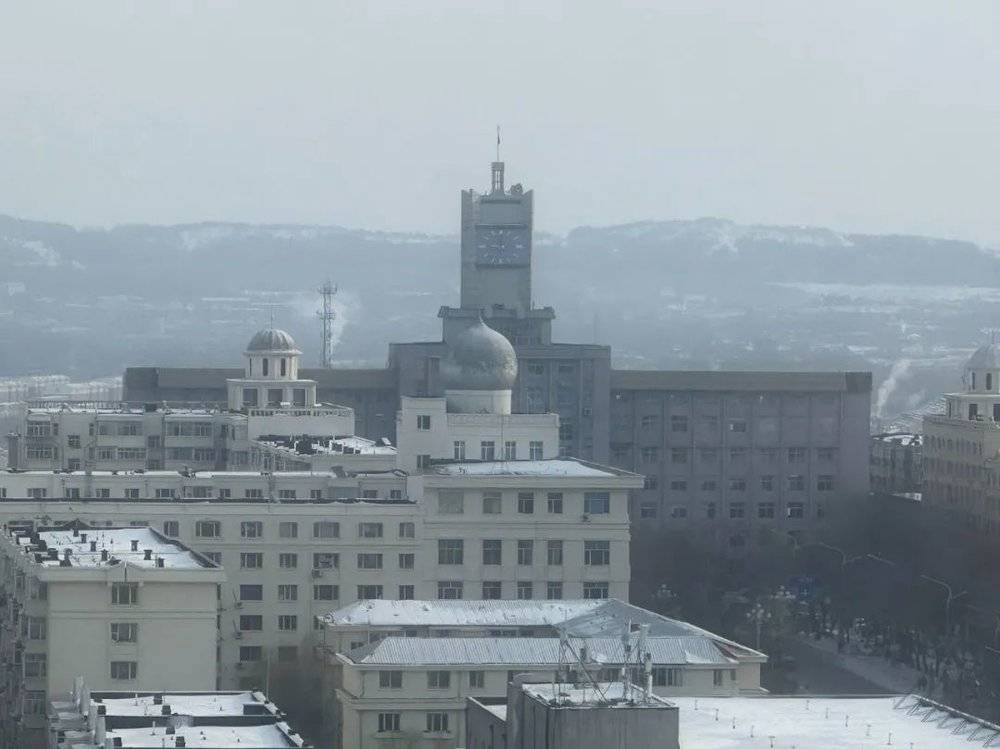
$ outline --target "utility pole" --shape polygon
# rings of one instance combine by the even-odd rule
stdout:
[[[336,318],[336,312],[333,306],[333,297],[339,289],[328,279],[318,291],[322,298],[322,309],[317,311],[317,315],[321,321],[322,330],[321,368],[332,368],[333,334],[333,323]]]

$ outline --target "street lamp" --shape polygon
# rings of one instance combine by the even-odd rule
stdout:
[[[950,616],[951,603],[956,599],[968,593],[966,589],[955,595],[951,586],[947,583],[941,580],[923,574],[919,576],[925,580],[938,585],[945,589],[947,596],[945,604],[945,615],[946,635],[951,635]]]

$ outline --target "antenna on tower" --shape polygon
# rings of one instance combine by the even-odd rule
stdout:
[[[321,366],[328,369],[332,368],[333,346],[333,323],[336,318],[336,312],[333,306],[333,297],[339,289],[328,279],[318,291],[322,298],[322,309],[316,312],[322,324],[322,343]]]

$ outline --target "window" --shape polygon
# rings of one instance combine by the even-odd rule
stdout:
[[[419,469],[427,468],[430,464],[430,454],[418,454],[416,457],[416,467]]]
[[[175,490],[170,488],[157,488],[155,491],[155,499],[173,499],[175,496]]]
[[[249,552],[242,552],[240,555],[240,567],[243,569],[259,569],[263,568],[263,554],[258,552],[257,553]]]
[[[298,534],[298,522],[283,521],[279,523],[279,538],[297,538]]]
[[[339,599],[339,586],[335,585],[323,584],[325,585],[317,585],[313,586],[313,600],[320,601],[331,601]]]
[[[805,478],[801,475],[793,475],[795,474],[787,476],[787,487],[789,491],[805,491]]]
[[[324,499],[323,489],[310,489],[309,494],[309,498],[314,500],[319,499]]]
[[[26,715],[44,716],[46,712],[46,692],[43,690],[28,690],[24,691],[23,712]]]
[[[804,504],[800,502],[789,502],[787,506],[787,514],[788,518],[796,519],[800,519],[804,517]]]
[[[464,514],[464,495],[461,491],[441,490],[438,497],[438,507],[440,514]]]
[[[713,686],[717,687],[721,687],[723,684],[723,670],[719,669],[713,669]]]
[[[549,540],[547,543],[547,564],[550,566],[561,566],[563,563],[563,541],[559,540]]]
[[[645,476],[644,481],[643,490],[654,490],[658,489],[658,477],[654,476]]]
[[[284,553],[279,553],[279,567],[285,569],[297,569],[298,555],[295,553],[290,553],[286,552]]]
[[[817,491],[824,492],[834,491],[834,477],[831,475],[819,475],[817,478]]]
[[[402,689],[402,671],[398,670],[383,670],[379,672],[379,688],[384,689]]]
[[[259,601],[263,600],[263,585],[247,584],[240,584],[239,589],[240,601]]]
[[[800,464],[805,462],[806,456],[806,449],[802,447],[792,447],[787,449],[787,459],[789,464]]]
[[[466,445],[465,441],[458,440],[460,441],[454,441],[453,446],[453,459],[457,461],[464,461],[466,458]]]
[[[114,582],[111,588],[111,601],[112,605],[134,605],[138,604],[138,583]]]
[[[313,538],[339,538],[339,522],[331,521],[318,521],[313,523]]]
[[[610,541],[584,541],[584,564],[590,566],[607,566],[610,562]]]
[[[483,495],[483,514],[501,514],[502,497],[500,492],[487,491]]]
[[[243,521],[241,524],[241,537],[247,539],[255,539],[263,537],[263,523],[260,521]]]
[[[383,585],[359,585],[357,588],[357,600],[379,600],[383,598]]]
[[[318,552],[313,554],[313,569],[334,569],[339,567],[339,554],[331,552]]]
[[[400,724],[401,714],[396,712],[380,712],[378,715],[378,733],[400,732]]]
[[[543,363],[535,362],[528,362],[527,369],[528,373],[534,376],[540,376],[544,375],[545,371],[545,366]]]
[[[563,586],[562,582],[550,581],[546,585],[546,598],[549,600],[561,600],[563,597]]]
[[[610,496],[608,492],[585,492],[584,499],[584,512],[588,514],[609,514],[610,510]]]
[[[263,499],[263,489],[246,489],[244,492],[244,499]]]
[[[81,445],[81,440],[80,435],[67,435],[67,441],[68,447],[74,449],[80,449]]]
[[[658,508],[655,503],[647,502],[643,502],[640,506],[640,518],[656,518],[658,515]]]
[[[286,615],[278,615],[278,631],[297,631],[297,623],[298,617],[295,615]]]
[[[267,391],[268,406],[280,406],[284,398],[284,391],[280,388],[269,388]]]
[[[480,670],[469,672],[469,687],[472,688],[481,689],[485,687],[485,672]]]
[[[563,514],[563,494],[560,492],[549,492],[547,495],[547,512],[550,514]]]
[[[222,558],[221,552],[215,551],[206,551],[202,552],[205,557],[215,564],[221,566],[222,562],[221,560]]]
[[[762,475],[760,478],[760,487],[762,491],[768,492],[772,492],[774,488],[774,475]]]
[[[427,672],[427,685],[429,689],[446,689],[450,688],[450,672],[445,670],[433,670]]]
[[[110,661],[110,678],[113,680],[135,680],[137,676],[138,665],[136,661]]]
[[[502,585],[501,581],[484,581],[482,584],[482,593],[481,598],[484,600],[498,600],[502,598]]]
[[[449,731],[448,713],[438,712],[429,712],[426,716],[426,731],[432,733],[443,733]]]
[[[762,502],[758,504],[758,518],[765,519],[773,519],[775,516],[775,504],[772,502]]]
[[[298,586],[294,584],[278,584],[278,601],[293,602],[298,600]]]
[[[221,537],[221,522],[212,520],[200,520],[195,523],[195,536],[198,538],[217,538]]]
[[[146,457],[146,448],[126,448],[120,447],[116,449],[117,459],[123,461],[144,461]]]
[[[493,540],[483,540],[482,545],[482,565],[502,565],[502,541],[494,538]]]
[[[687,517],[687,507],[684,505],[673,505],[671,508],[670,517],[674,519],[683,519]]]
[[[47,655],[44,653],[25,653],[23,656],[23,672],[25,677],[47,677]]]
[[[258,662],[262,660],[262,646],[241,646],[239,650],[239,660],[244,663],[249,662]]]
[[[606,582],[583,582],[583,599],[606,599],[609,595],[609,584]]]
[[[138,623],[111,623],[110,630],[111,641],[114,643],[137,643]]]
[[[530,492],[520,492],[518,495],[518,514],[534,514],[534,493]]]
[[[529,460],[543,460],[543,441],[529,441]]]
[[[517,445],[516,441],[508,441],[510,440],[504,442],[504,460],[512,461],[517,459]]]
[[[653,667],[653,685],[661,687],[668,686],[675,687],[679,687],[683,686],[683,670],[679,668]]]
[[[219,488],[218,491],[218,498],[224,500],[231,499],[231,488]]]
[[[429,431],[431,428],[431,415],[417,415],[416,420],[416,427],[418,431]]]
[[[263,627],[263,619],[261,615],[257,614],[247,614],[239,616],[239,627],[240,631],[261,631]]]
[[[47,640],[47,619],[43,617],[25,617],[25,634],[29,640]]]
[[[122,422],[117,425],[117,436],[136,436],[142,434],[142,426],[140,422],[129,421],[131,422]]]
[[[524,566],[529,566],[533,564],[533,541],[529,540],[519,540],[517,543],[517,554],[518,564]]]
[[[830,463],[834,462],[836,458],[836,448],[817,448],[817,459],[819,462]]]
[[[533,583],[529,581],[519,581],[517,584],[517,600],[531,600],[533,597]]]
[[[745,517],[745,506],[743,502],[732,502],[730,505],[730,519],[741,519]]]
[[[358,524],[358,538],[383,538],[383,524],[379,522],[363,522]]]
[[[463,598],[463,585],[462,581],[448,580],[450,581],[438,581],[438,598],[444,600],[458,600]]]
[[[398,589],[398,600],[413,600],[415,597],[415,587],[411,583],[406,585],[400,585]]]
[[[380,553],[357,553],[357,569],[362,570],[371,570],[382,569],[383,565],[383,555]]]
[[[294,489],[278,489],[278,498],[282,500],[292,500],[297,498],[297,491]]]
[[[733,433],[747,433],[747,422],[742,419],[734,419],[729,421],[729,431]]]
[[[646,446],[641,448],[640,453],[641,461],[644,463],[655,463],[659,462],[659,447]]]
[[[27,488],[27,494],[28,498],[37,499],[43,499],[47,497],[47,489],[41,488]]]
[[[438,539],[438,564],[443,565],[459,565],[463,564],[464,558],[464,542],[460,539]]]
[[[688,485],[686,480],[674,480],[670,482],[670,487],[671,491],[683,492],[687,491]]]
[[[671,415],[671,431],[675,433],[683,433],[688,431],[688,417],[683,415]]]
[[[714,519],[717,514],[717,510],[716,503],[711,502],[706,505],[706,519]]]
[[[745,478],[730,478],[729,481],[729,492],[745,492],[747,487]]]
[[[398,538],[414,538],[415,534],[415,526],[413,522],[400,522],[398,530]]]
[[[495,441],[481,441],[481,453],[480,457],[481,461],[491,461],[495,460]]]
[[[411,570],[415,568],[415,553],[400,553],[398,556],[398,568]]]

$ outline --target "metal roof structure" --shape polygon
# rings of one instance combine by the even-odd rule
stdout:
[[[589,599],[545,600],[378,600],[358,601],[328,614],[323,618],[333,626],[359,627],[427,626],[432,627],[512,627],[553,626],[599,608],[614,599],[597,600]]]

